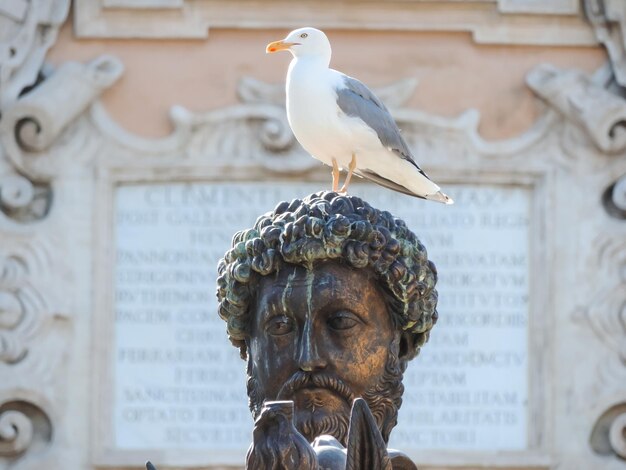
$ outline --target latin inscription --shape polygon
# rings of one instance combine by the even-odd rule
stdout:
[[[272,209],[278,202],[319,190],[319,185],[267,183],[215,184],[197,183],[119,186],[116,193],[115,312],[114,382],[115,400],[113,419],[116,446],[121,449],[198,449],[232,451],[244,455],[251,440],[252,425],[245,390],[245,364],[226,338],[224,322],[217,316],[215,294],[216,263],[226,251],[234,232],[250,226],[259,214]],[[426,346],[405,372],[405,392],[398,426],[392,434],[390,445],[407,451],[432,449],[494,451],[526,448],[528,393],[528,279],[530,190],[515,187],[447,185],[445,190],[457,201],[453,207],[421,201],[373,186],[355,184],[351,193],[361,196],[377,207],[389,209],[419,235],[439,271],[439,322]]]

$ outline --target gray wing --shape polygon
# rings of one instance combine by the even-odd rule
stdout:
[[[385,105],[360,81],[344,75],[343,88],[337,88],[337,104],[344,113],[352,117],[358,117],[376,132],[383,146],[389,149],[415,166],[423,175],[428,177],[419,167],[413,159],[412,154],[397,125]]]

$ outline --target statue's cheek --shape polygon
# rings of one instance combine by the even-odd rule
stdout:
[[[378,344],[363,344],[363,336],[360,341],[355,341],[354,344],[344,344],[343,347],[334,349],[334,353],[330,357],[330,361],[333,365],[334,370],[342,380],[346,381],[357,394],[362,392],[367,389],[371,381],[375,381],[378,377],[384,373],[385,366],[388,355],[388,348]]]
[[[258,338],[252,338],[249,345],[250,357],[253,364],[254,371],[259,381],[267,391],[274,384],[284,382],[294,371],[295,363],[294,340],[285,338],[276,339],[270,336],[265,336]]]

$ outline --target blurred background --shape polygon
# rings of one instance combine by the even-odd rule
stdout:
[[[428,344],[406,370],[404,403],[390,445],[408,453],[421,469],[626,469],[626,225],[626,3],[622,0],[265,0],[1,0],[0,5],[0,469],[132,469],[151,459],[159,469],[242,468],[253,425],[247,406],[245,365],[229,342],[216,311],[215,290],[216,263],[229,247],[231,237],[278,203],[331,187],[330,170],[306,154],[290,133],[284,110],[284,83],[290,54],[265,55],[265,45],[304,25],[324,29],[334,47],[331,66],[366,83],[386,102],[421,165],[457,203],[450,207],[427,203],[357,180],[350,192],[404,219],[425,244],[439,271],[439,321]]]

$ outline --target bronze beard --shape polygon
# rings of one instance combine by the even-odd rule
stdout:
[[[402,383],[403,373],[406,368],[406,361],[398,360],[398,348],[395,341],[389,351],[383,374],[375,385],[366,391],[362,397],[368,405],[378,425],[385,443],[387,443],[391,432],[397,423],[398,411],[401,405],[404,388]],[[346,446],[349,424],[349,415],[337,414],[320,418],[311,418],[304,422],[296,425],[299,432],[310,442],[322,434],[329,434],[333,436]],[[281,389],[281,395],[275,399],[289,399],[289,394],[310,382],[332,390],[349,402],[348,410],[352,405],[353,395],[340,379],[321,373],[313,374],[298,370]],[[248,366],[247,391],[249,398],[249,407],[255,420],[263,409],[263,398],[249,359]]]

